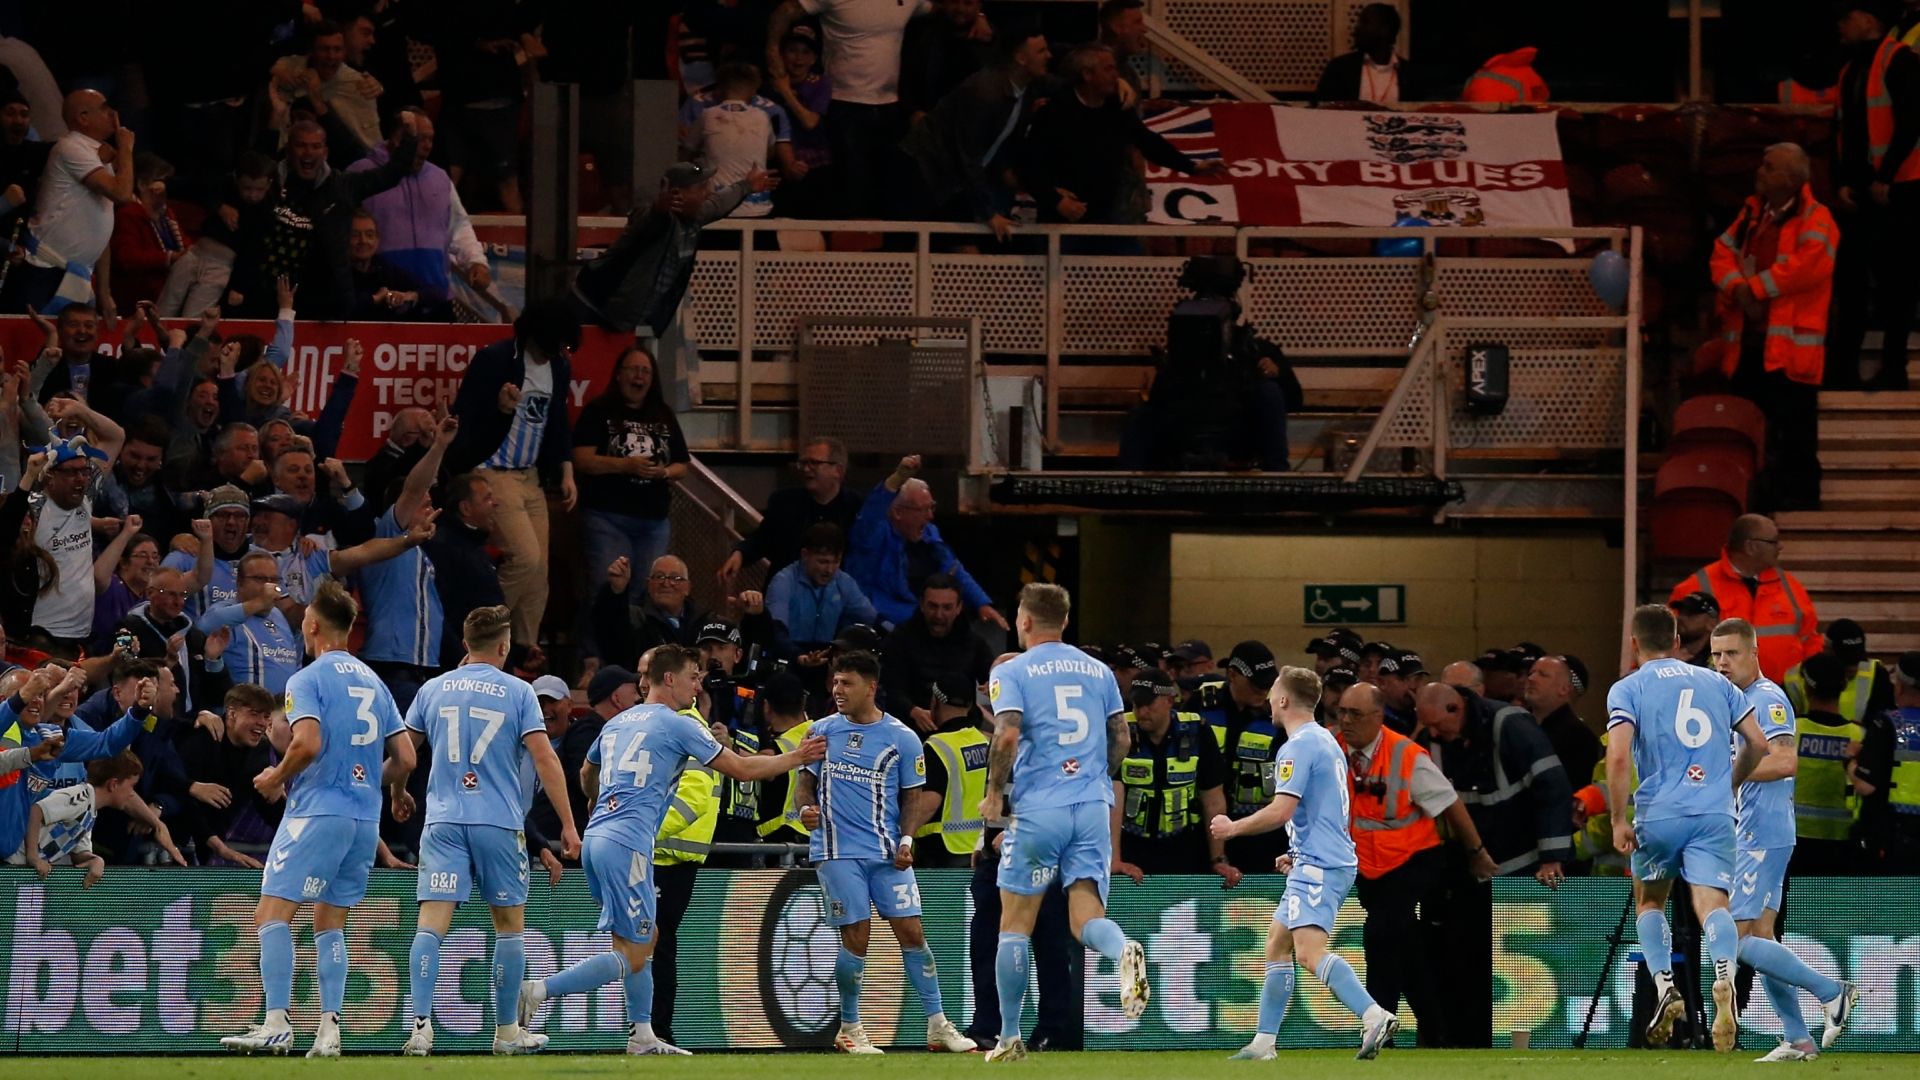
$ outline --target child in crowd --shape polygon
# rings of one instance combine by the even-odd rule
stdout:
[[[689,158],[702,164],[713,176],[716,187],[738,182],[754,171],[765,169],[770,151],[786,174],[796,169],[786,113],[778,105],[757,93],[761,78],[758,69],[749,64],[727,64],[720,69],[712,89],[690,99],[682,117],[691,121],[684,125],[683,147]],[[753,192],[734,210],[734,217],[763,217],[771,215],[773,208],[770,192]]]
[[[105,860],[92,849],[92,834],[98,809],[116,809],[151,829],[156,842],[178,866],[187,864],[158,813],[135,791],[144,768],[138,755],[131,748],[112,757],[95,760],[87,765],[87,781],[55,789],[31,806],[23,847],[7,860],[14,865],[30,865],[41,880],[47,880],[56,861],[85,868],[84,887],[98,883],[105,872]]]

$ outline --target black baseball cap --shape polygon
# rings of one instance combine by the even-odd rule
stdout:
[[[1670,610],[1680,614],[1691,615],[1710,614],[1718,616],[1721,610],[1716,598],[1710,593],[1705,591],[1695,591],[1668,604]]]
[[[1810,696],[1817,695],[1824,699],[1835,699],[1844,691],[1847,681],[1844,662],[1832,652],[1823,652],[1805,659],[1802,664],[1802,673],[1808,683]]]
[[[1121,645],[1114,648],[1106,659],[1110,666],[1117,670],[1139,670],[1154,669],[1157,665],[1141,653],[1139,649],[1130,645]]]
[[[1317,657],[1337,656],[1346,661],[1357,663],[1361,658],[1364,641],[1357,633],[1345,628],[1337,628],[1330,631],[1324,636],[1308,642],[1305,651]]]
[[[1383,659],[1396,654],[1400,651],[1394,646],[1384,641],[1376,641],[1372,642],[1365,642],[1360,649],[1360,656],[1363,658],[1369,655],[1374,655]]]
[[[931,704],[953,706],[965,708],[973,706],[977,695],[976,688],[965,675],[957,673],[943,673],[934,680],[930,689]]]
[[[590,705],[598,705],[607,700],[622,686],[638,684],[639,678],[632,670],[616,666],[610,666],[597,669],[588,686],[588,700]]]
[[[1323,688],[1328,691],[1340,691],[1357,684],[1358,680],[1357,671],[1353,667],[1342,664],[1329,669],[1323,677]]]
[[[1865,631],[1854,620],[1842,618],[1829,623],[1826,634],[1829,650],[1844,663],[1851,664],[1864,663],[1868,657],[1867,644]]]
[[[1156,667],[1139,672],[1131,681],[1129,689],[1129,697],[1138,704],[1157,696],[1173,697],[1179,693],[1178,686],[1171,676]]]
[[[1895,666],[1895,670],[1898,676],[1909,683],[1920,683],[1920,651],[1907,651],[1900,656]]]
[[[284,493],[275,493],[252,500],[250,509],[252,514],[258,514],[264,512],[277,512],[297,520],[301,518],[306,508],[294,496]]]
[[[1522,641],[1514,646],[1512,651],[1520,655],[1528,664],[1549,654],[1542,646],[1532,642]]]
[[[1517,674],[1525,669],[1527,665],[1525,658],[1516,651],[1507,649],[1493,648],[1485,651],[1475,662],[1485,672],[1504,672]]]
[[[1248,679],[1255,687],[1263,691],[1271,688],[1277,678],[1277,662],[1271,650],[1261,642],[1250,640],[1237,643],[1230,653],[1226,665],[1229,670],[1237,672]]]
[[[712,642],[717,642],[725,644],[740,645],[742,641],[740,630],[734,625],[724,621],[714,620],[703,625],[695,641],[696,645]]]
[[[768,674],[757,694],[764,708],[770,708],[782,715],[789,716],[804,710],[806,694],[803,682],[792,672],[782,668]]]
[[[1402,650],[1381,660],[1379,667],[1380,674],[1407,677],[1422,674],[1428,674],[1427,669],[1418,653],[1408,650]]]
[[[1173,657],[1189,663],[1199,659],[1213,660],[1213,655],[1210,647],[1204,640],[1194,639],[1188,639],[1175,645],[1172,650]]]

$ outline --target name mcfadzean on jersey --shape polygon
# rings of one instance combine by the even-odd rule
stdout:
[[[1067,659],[1031,662],[1026,665],[1026,674],[1030,677],[1039,677],[1048,675],[1073,673],[1097,678],[1111,674],[1110,668],[1098,662]]]

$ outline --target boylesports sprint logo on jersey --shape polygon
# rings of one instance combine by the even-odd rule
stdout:
[[[355,783],[365,784],[367,777],[367,771],[364,765],[356,763],[352,769],[352,778]]]
[[[1686,770],[1685,777],[1687,782],[1696,784],[1705,782],[1706,772],[1703,766],[1696,764],[1690,764]]]
[[[607,809],[609,812],[617,810],[619,804],[618,795],[609,795],[607,801]]]
[[[1788,712],[1786,706],[1778,703],[1771,703],[1769,707],[1769,718],[1774,724],[1781,725],[1788,723]]]
[[[1064,776],[1069,777],[1073,777],[1077,775],[1080,770],[1080,764],[1077,758],[1069,758],[1062,762],[1060,767]]]
[[[469,771],[462,776],[461,783],[464,790],[471,791],[477,790],[479,786],[479,778],[475,772]]]

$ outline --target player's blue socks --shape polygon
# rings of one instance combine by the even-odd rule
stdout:
[[[1727,909],[1721,908],[1707,914],[1701,921],[1714,971],[1714,982],[1730,981],[1734,978],[1736,959],[1740,950],[1740,940],[1735,922]]]
[[[1087,921],[1082,930],[1082,943],[1104,957],[1117,963],[1122,957],[1127,941],[1124,931],[1112,920],[1105,918],[1098,918]]]
[[[496,1027],[507,1027],[518,1025],[518,996],[520,986],[525,976],[526,958],[522,933],[496,933],[493,970],[496,1017]],[[437,970],[438,959],[436,942],[434,963]]]
[[[1650,975],[1671,978],[1672,949],[1671,929],[1663,910],[1650,910],[1640,914],[1636,922],[1638,939],[1645,964]]]
[[[1259,1003],[1257,1031],[1262,1034],[1277,1035],[1283,1023],[1293,990],[1295,977],[1295,963],[1290,959],[1286,961],[1267,963],[1264,983]]]
[[[902,949],[902,958],[908,977],[915,989],[929,1017],[940,1015],[944,1013],[934,958],[929,949],[924,947],[917,949]]]
[[[843,1026],[859,1024],[859,1000],[866,961],[864,957],[858,956],[843,946],[839,950],[835,965],[835,977],[840,997],[840,1013]]]
[[[584,993],[621,978],[629,973],[624,956],[616,952],[608,952],[590,958],[552,976],[545,981],[546,994],[550,998]]]
[[[1811,1040],[1811,1035],[1801,1012],[1796,988],[1783,980],[1769,975],[1762,975],[1761,982],[1768,999],[1781,1023],[1783,1036],[1789,1043],[1800,1044]]]
[[[293,980],[294,950],[290,925],[285,922],[272,922],[259,927],[257,933],[260,946],[260,969],[267,1012],[285,1012],[289,1007]]]
[[[1321,963],[1317,974],[1320,979],[1343,1005],[1356,1016],[1363,1017],[1377,1004],[1365,990],[1351,966],[1343,957],[1329,951]]]
[[[1004,1041],[1020,1038],[1023,1006],[1031,967],[1031,944],[1029,935],[1003,932],[999,936],[995,967],[997,988],[1002,1018],[1001,1037]]]
[[[1790,949],[1779,942],[1761,937],[1750,936],[1739,939],[1738,959],[1752,967],[1760,974],[1782,982],[1790,986],[1807,990],[1823,1003],[1833,999],[1843,990],[1838,982],[1821,974],[1803,961]]]
[[[409,988],[412,1016],[418,1019],[431,1018],[439,973],[441,938],[437,933],[426,929],[417,929],[410,952],[409,969],[410,973]],[[517,1008],[517,997],[508,1012]],[[513,985],[517,996],[518,982],[517,978]]]
[[[314,935],[317,975],[323,1012],[339,1014],[343,1009],[348,969],[343,930],[320,931]]]
[[[630,1024],[650,1025],[654,996],[654,979],[651,960],[638,971],[628,973],[623,980],[628,1020]]]

